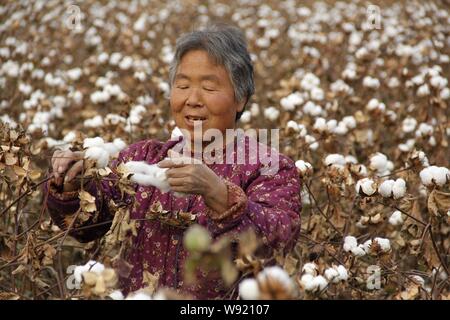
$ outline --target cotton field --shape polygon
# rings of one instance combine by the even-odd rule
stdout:
[[[127,231],[134,232],[135,222],[119,208],[105,240],[80,244],[53,223],[43,205],[46,196],[40,187],[46,182],[52,154],[57,149],[85,150],[85,158],[96,163],[85,173],[101,177],[109,175],[108,163],[129,144],[147,138],[168,140],[176,124],[170,118],[168,73],[176,38],[182,33],[219,21],[231,23],[244,29],[255,70],[256,91],[239,121],[239,127],[280,129],[280,151],[294,160],[302,181],[302,233],[292,251],[283,255],[275,251],[271,259],[260,259],[255,252],[259,241],[254,235],[246,234],[238,257],[233,260],[220,260],[225,278],[241,272],[232,289],[242,299],[450,299],[450,83],[450,16],[448,3],[444,1],[343,1],[259,0],[215,1],[180,0],[86,1],[6,1],[0,7],[0,299],[184,299],[181,293],[157,286],[152,275],[147,275],[147,288],[124,295],[117,286],[117,272],[111,262],[118,251],[113,247],[124,240]],[[167,189],[161,169],[147,164],[130,162],[121,167],[123,190],[127,191],[127,170],[134,173],[132,180]],[[203,253],[221,259],[227,258],[227,243],[214,246],[208,234],[194,228],[191,238],[185,239],[200,263]],[[95,211],[95,198],[82,190],[80,197],[84,213]],[[165,212],[156,218],[168,219]]]

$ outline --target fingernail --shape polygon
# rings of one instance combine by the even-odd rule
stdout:
[[[63,173],[63,171],[64,171],[62,166],[59,166],[58,171],[59,173]]]
[[[67,176],[65,176],[64,179],[64,183],[67,183],[69,181],[69,177]]]

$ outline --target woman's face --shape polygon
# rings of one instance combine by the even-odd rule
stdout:
[[[194,129],[194,121],[200,121],[203,133],[207,130],[212,128],[219,129],[223,134],[227,128],[234,128],[236,113],[243,110],[244,102],[239,103],[235,101],[233,87],[225,67],[215,64],[213,60],[209,57],[206,51],[200,50],[193,50],[186,53],[182,58],[178,67],[172,87],[170,98],[171,111],[177,126],[181,129],[189,130],[193,139]]]

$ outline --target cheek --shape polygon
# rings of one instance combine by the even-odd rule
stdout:
[[[180,112],[182,110],[183,106],[183,98],[178,94],[171,93],[170,100],[169,100],[171,111],[174,113]]]
[[[220,95],[212,97],[209,101],[207,105],[208,105],[209,112],[214,115],[221,116],[226,116],[234,113],[235,105],[234,99],[229,99],[231,98],[227,95]]]

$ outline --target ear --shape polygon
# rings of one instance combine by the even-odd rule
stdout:
[[[238,112],[242,112],[248,100],[247,98],[245,99],[240,102],[239,101],[236,109],[237,114]]]

